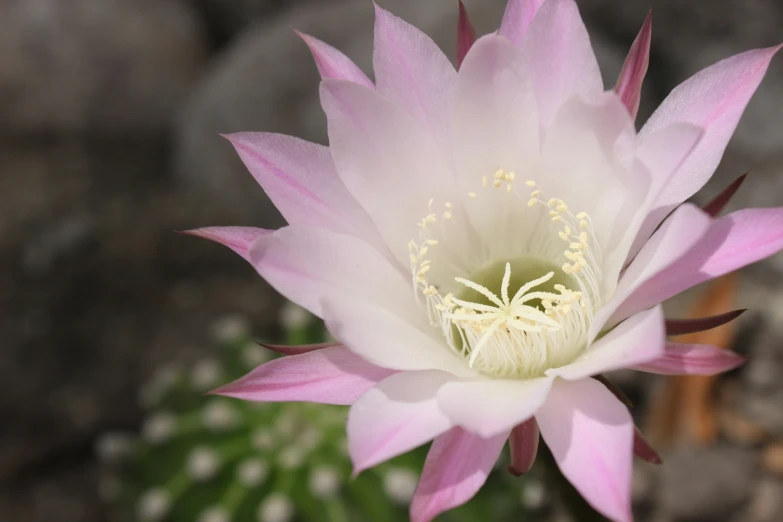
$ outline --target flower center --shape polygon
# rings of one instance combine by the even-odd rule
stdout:
[[[593,314],[599,303],[600,257],[589,216],[582,212],[573,216],[563,200],[552,198],[544,202],[536,182],[525,183],[532,190],[526,202],[512,191],[514,175],[501,170],[496,173],[492,185],[484,179],[483,186],[502,190],[516,207],[525,209],[524,220],[537,228],[531,236],[539,240],[521,243],[516,251],[519,255],[502,259],[484,259],[477,268],[444,278],[442,273],[431,281],[433,264],[440,257],[432,255],[431,249],[443,248],[442,240],[433,238],[432,225],[440,221],[452,221],[454,206],[447,202],[441,217],[431,211],[419,224],[421,237],[409,244],[413,282],[417,296],[422,296],[432,324],[440,329],[450,348],[465,357],[469,366],[491,376],[505,378],[529,378],[543,375],[547,369],[568,364],[584,350]],[[553,241],[568,248],[551,248]],[[492,253],[491,245],[480,250]],[[503,242],[514,242],[514,237],[508,237]],[[471,199],[477,199],[477,194],[470,192]]]

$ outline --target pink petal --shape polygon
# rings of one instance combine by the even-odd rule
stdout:
[[[603,92],[603,83],[595,56],[586,30],[574,0],[547,0],[540,8],[523,40],[521,48],[537,93],[539,105],[539,115],[542,125],[546,128],[562,104],[574,96],[579,95],[588,98]]]
[[[718,216],[729,202],[734,195],[739,189],[747,177],[748,173],[745,173],[733,182],[707,204],[703,208],[704,211],[713,217]]]
[[[409,281],[385,258],[369,245],[356,237],[300,226],[288,226],[261,238],[255,242],[250,250],[250,261],[259,273],[279,292],[292,301],[306,308],[319,317],[323,318],[323,299],[339,290],[357,300],[420,316],[419,310],[414,309],[415,301],[411,293]]]
[[[418,222],[429,213],[428,199],[438,196],[440,206],[446,201],[456,201],[458,195],[452,171],[434,140],[409,114],[380,94],[353,83],[335,80],[324,80],[321,87],[322,104],[327,115],[330,147],[340,177],[351,192],[371,216],[382,236],[402,265],[409,266],[407,246],[411,239],[418,238]]]
[[[250,245],[258,238],[273,233],[273,231],[269,230],[251,227],[231,227],[207,227],[184,231],[183,233],[207,239],[221,244],[228,247],[245,259],[249,261],[249,251]]]
[[[477,38],[475,29],[471,22],[467,11],[462,1],[463,0],[459,0],[459,14],[457,34],[457,64],[459,69],[465,57]]]
[[[332,347],[316,351],[275,359],[260,366],[245,376],[210,393],[256,402],[308,402],[343,405],[352,404],[368,390],[394,372],[370,364],[344,347]]]
[[[652,464],[661,464],[662,460],[660,456],[657,452],[644,437],[638,428],[639,427],[635,427],[634,434],[633,451],[636,456]]]
[[[725,149],[748,102],[763,78],[771,60],[780,47],[775,47],[745,52],[722,61],[700,72],[674,89],[651,117],[640,132],[641,139],[674,122],[688,122],[705,129],[705,135],[699,145],[657,198],[656,207],[670,209],[690,197],[704,185],[714,172],[720,161]],[[653,230],[658,223],[653,223],[648,226]],[[666,215],[662,212],[659,219]]]
[[[473,497],[485,482],[501,452],[508,434],[502,434],[490,439],[484,439],[459,428],[454,428],[436,438],[431,447],[424,465],[422,476],[413,498],[410,508],[411,522],[430,522],[441,513],[465,503]]]
[[[304,40],[312,53],[317,67],[320,74],[323,79],[331,78],[351,81],[369,88],[374,88],[374,84],[358,66],[340,51],[316,38],[298,31],[294,31]]]
[[[509,432],[515,426],[531,418],[544,402],[552,384],[552,379],[546,378],[525,380],[502,380],[498,379],[472,380],[456,380],[445,384],[438,392],[438,402],[441,410],[447,414],[454,424],[485,438],[490,438],[500,434]]]
[[[463,358],[457,355],[446,346],[440,334],[429,325],[424,312],[417,322],[414,317],[404,318],[376,305],[358,300],[344,293],[334,292],[323,301],[326,326],[332,335],[362,357],[376,365],[397,370],[443,370],[455,375],[471,378],[476,378],[476,373],[471,370]],[[421,311],[416,304],[411,304],[411,315]]]
[[[721,314],[703,318],[681,319],[666,319],[666,332],[667,336],[675,336],[704,331],[716,328],[732,321],[744,313],[747,309],[740,309]]]
[[[378,234],[366,213],[348,191],[337,174],[328,148],[289,136],[267,133],[238,133],[227,136],[250,172],[265,191],[289,224],[302,224],[335,231],[360,235],[373,242]]]
[[[546,375],[553,377],[559,377],[569,380],[577,380],[607,372],[629,367],[655,359],[663,354],[665,339],[664,318],[662,308],[659,306],[630,317],[589,347],[584,355],[568,365],[563,367],[547,370]]]
[[[451,422],[438,408],[434,397],[439,387],[451,378],[448,374],[436,371],[398,373],[387,378],[366,392],[352,407],[348,415],[347,430],[349,449],[355,474],[419,446],[449,430],[452,426]]]
[[[535,419],[530,419],[512,429],[509,439],[509,445],[511,457],[511,464],[508,469],[510,473],[520,476],[530,471],[535,461],[539,444],[539,429]]]
[[[711,225],[710,217],[692,204],[683,204],[670,216],[647,242],[624,273],[610,301],[601,308],[594,318],[591,329],[591,340],[601,329],[613,326],[623,319],[661,302],[662,300],[649,301],[642,298],[651,294],[647,291],[640,294],[647,282],[655,278],[657,274],[674,264],[688,252],[707,232]],[[639,293],[639,298],[634,297]]]
[[[663,355],[657,359],[635,366],[635,370],[665,375],[713,375],[731,370],[743,364],[746,359],[734,352],[707,345],[672,343],[666,343],[666,349]]]
[[[546,0],[509,0],[499,30],[499,34],[510,40],[515,46],[519,47],[530,25],[539,9]]]
[[[624,63],[615,87],[616,91],[634,120],[637,115],[641,97],[642,84],[648,68],[651,39],[651,10],[647,16],[639,33],[634,42]]]
[[[307,353],[327,348],[342,346],[342,344],[338,342],[328,342],[324,343],[321,343],[305,345],[275,345],[262,343],[258,343],[260,346],[280,354],[289,356]]]
[[[416,28],[376,5],[375,39],[373,60],[377,89],[379,93],[389,98],[403,108],[433,134],[441,145],[447,145],[449,136],[449,125],[456,75],[454,67],[432,39]]]
[[[733,271],[777,253],[783,248],[783,208],[770,208],[766,209],[745,209],[724,216],[712,222],[707,232],[685,254],[680,256],[672,263],[659,269],[655,274],[637,288],[622,305],[624,313],[643,309],[663,301],[700,283]]]
[[[634,431],[633,421],[627,408],[600,383],[591,378],[577,381],[557,380],[553,386],[547,401],[537,413],[536,418],[545,442],[551,451],[561,471],[592,507],[611,520],[618,522],[631,522],[631,479]]]

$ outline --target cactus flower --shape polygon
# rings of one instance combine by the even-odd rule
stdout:
[[[433,440],[410,510],[412,522],[428,522],[442,512],[466,502],[479,490],[508,440],[514,473],[525,473],[533,463],[541,435],[565,477],[596,510],[615,522],[631,521],[631,471],[633,454],[655,461],[658,457],[636,430],[630,412],[601,374],[623,368],[662,374],[714,374],[739,366],[743,358],[715,347],[667,342],[667,326],[680,333],[717,326],[738,314],[666,323],[660,303],[684,290],[774,254],[783,248],[783,208],[748,209],[717,216],[736,185],[704,209],[685,202],[710,179],[744,110],[778,48],[754,50],[718,62],[675,88],[638,133],[634,125],[650,44],[649,16],[632,48],[615,87],[605,90],[590,41],[574,0],[510,0],[499,31],[477,39],[463,8],[458,33],[458,69],[424,33],[376,6],[373,82],[340,51],[304,34],[322,77],[320,97],[328,122],[329,147],[269,133],[239,133],[227,137],[290,225],[274,231],[242,227],[210,227],[190,232],[222,243],[243,256],[281,294],[323,319],[337,342],[323,345],[277,348],[287,356],[270,361],[215,393],[253,401],[303,401],[351,405],[347,423],[350,454],[356,473]]]

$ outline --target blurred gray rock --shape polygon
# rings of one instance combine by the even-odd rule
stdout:
[[[125,132],[166,130],[178,110],[179,104],[199,75],[206,58],[206,44],[200,23],[189,5],[178,0],[0,0],[0,131],[25,134],[71,132]]]
[[[745,522],[749,521],[758,522],[778,522],[783,512],[783,481],[772,478],[763,478],[754,489],[751,499],[746,509],[742,510],[734,520],[737,522]]]
[[[724,446],[706,449],[681,449],[664,457],[665,464],[662,468],[661,481],[661,507],[667,514],[667,519],[677,522],[709,522],[728,519],[729,515],[746,501],[752,489],[750,485],[756,477],[755,455],[753,451],[737,448]]]
[[[293,0],[189,0],[198,10],[213,39],[213,43],[220,45],[230,40],[238,32],[262,17],[268,15],[272,15],[278,10],[296,2]]]

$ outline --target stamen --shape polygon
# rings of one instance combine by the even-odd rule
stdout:
[[[561,277],[568,277],[569,283],[552,285],[553,291],[540,287],[556,278],[556,271],[552,270],[519,286],[511,298],[512,262],[504,262],[498,295],[487,287],[466,277],[446,277],[450,282],[443,280],[443,264],[435,271],[429,253],[445,241],[445,249],[437,259],[453,254],[446,235],[434,240],[432,225],[439,222],[444,234],[447,227],[453,227],[450,221],[460,207],[446,201],[439,217],[432,198],[428,202],[428,213],[419,224],[419,240],[410,242],[408,246],[412,277],[417,298],[426,308],[431,324],[439,328],[450,348],[467,359],[468,364],[484,373],[505,378],[542,375],[545,370],[571,361],[585,345],[594,310],[599,306],[601,274],[601,252],[587,212],[572,213],[563,199],[545,197],[535,181],[529,180],[524,184],[531,189],[526,207],[533,209],[538,206],[535,217],[541,217],[539,236],[532,236],[534,242],[544,235],[544,246],[535,246],[531,254],[520,253],[561,267]],[[481,177],[482,188],[486,188],[490,181],[495,188],[505,187],[507,193],[511,193],[516,174],[499,169],[490,175]],[[440,289],[454,289],[454,283],[478,294],[479,302],[457,297]],[[475,266],[476,260],[468,262],[457,258],[450,270],[460,266]],[[562,248],[550,248],[559,240],[565,243]],[[476,192],[468,192],[469,199],[478,199]],[[441,282],[433,284],[427,280],[429,276]],[[551,233],[552,240],[545,236]]]

